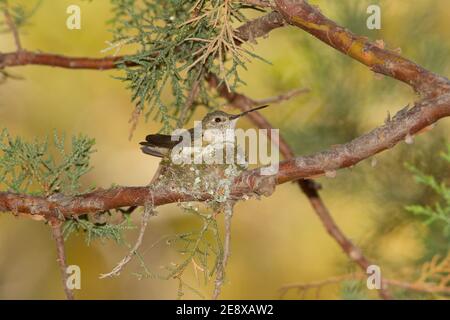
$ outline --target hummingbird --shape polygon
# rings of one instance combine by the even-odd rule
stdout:
[[[264,105],[243,112],[239,114],[231,114],[221,111],[215,111],[207,114],[202,120],[200,124],[202,128],[201,135],[195,134],[195,127],[186,130],[190,137],[190,146],[195,145],[195,140],[200,138],[208,145],[216,143],[221,143],[226,135],[225,132],[230,129],[234,134],[235,127],[238,120],[249,113],[268,107],[268,105]],[[146,136],[145,141],[140,142],[142,152],[146,154],[166,159],[170,157],[174,148],[182,142],[183,137],[175,135],[151,134]]]

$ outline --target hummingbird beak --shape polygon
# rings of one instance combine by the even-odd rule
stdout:
[[[239,114],[230,116],[229,118],[230,120],[234,120],[246,115],[247,114],[251,112],[255,111],[268,107],[268,105],[262,105],[264,106],[260,106],[246,111]]]

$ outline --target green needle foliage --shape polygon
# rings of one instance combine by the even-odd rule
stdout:
[[[73,195],[79,193],[81,185],[80,180],[82,176],[89,172],[91,168],[89,164],[90,157],[93,152],[94,140],[82,135],[72,137],[70,150],[65,150],[65,136],[58,137],[55,131],[52,139],[47,138],[42,141],[36,139],[32,142],[27,142],[19,137],[13,138],[9,134],[5,128],[0,135],[0,185],[10,191],[18,193],[24,193],[42,195],[50,195],[56,193],[63,193],[67,195]]]
[[[365,281],[351,280],[346,280],[341,283],[341,295],[342,299],[347,300],[366,300],[368,299],[365,285],[366,285]]]
[[[26,1],[27,7],[25,5],[24,7],[25,1],[19,1],[20,3],[16,0],[12,1],[4,0],[0,0],[0,11],[3,11],[7,7],[10,14],[16,27],[20,28],[28,24],[30,19],[40,7],[43,1],[43,0],[30,1]],[[5,32],[10,32],[9,28],[6,23],[3,19],[0,23],[0,33]],[[29,6],[31,2],[33,4],[30,6]]]
[[[245,67],[244,63],[252,54],[239,46],[239,38],[235,35],[232,24],[237,21],[243,22],[245,18],[240,11],[245,7],[238,1],[224,0],[178,0],[158,1],[136,0],[112,0],[114,17],[110,22],[114,35],[114,47],[133,45],[138,47],[137,53],[126,57],[120,66],[125,72],[126,76],[121,78],[132,92],[132,100],[137,104],[131,120],[134,126],[142,112],[147,117],[152,114],[163,124],[163,132],[181,126],[198,104],[209,106],[212,102],[203,77],[210,72],[217,74],[230,88],[241,82],[238,73],[238,66]],[[167,102],[163,97],[164,90],[170,90],[172,99]]]
[[[90,221],[87,216],[83,216],[77,219],[71,219],[66,221],[63,228],[63,234],[66,241],[72,233],[77,232],[84,232],[87,245],[91,244],[93,240],[97,240],[98,239],[102,241],[107,240],[112,240],[120,244],[124,244],[123,236],[123,232],[135,228],[135,227],[131,222],[129,215],[124,215],[125,219],[121,223],[115,224],[106,222],[102,223],[95,223]],[[102,214],[109,216],[110,212]]]
[[[194,212],[203,222],[202,228],[196,232],[190,232],[177,235],[167,241],[167,244],[177,247],[179,252],[183,257],[183,261],[167,268],[169,272],[165,278],[169,278],[182,274],[189,265],[194,264],[194,267],[202,273],[205,283],[207,283],[209,278],[216,272],[223,254],[223,249],[217,222],[211,214],[201,214]],[[210,257],[216,257],[210,267],[209,262]]]
[[[72,137],[70,150],[67,150],[64,135],[60,137],[55,132],[52,139],[36,140],[29,142],[25,141],[19,137],[13,139],[5,128],[0,135],[0,190],[12,191],[17,193],[49,196],[58,194],[75,195],[82,192],[80,179],[92,169],[89,163],[95,141],[82,135]],[[91,221],[87,215],[67,220],[64,225],[63,232],[66,240],[73,232],[84,232],[88,245],[95,239],[112,240],[123,244],[122,231],[134,228],[129,219],[129,215],[124,214],[122,222],[115,224],[108,221],[113,213],[108,211],[99,214],[95,217],[98,221]]]
[[[432,205],[411,205],[406,207],[406,210],[416,215],[424,217],[426,224],[438,223],[442,225],[443,231],[445,236],[450,238],[450,188],[444,181],[450,177],[436,177],[432,175],[428,175],[412,165],[408,165],[408,167],[414,175],[415,181],[431,189],[437,196],[440,199]],[[446,152],[442,152],[441,157],[450,165],[450,145],[449,145]]]
[[[174,249],[180,255],[180,261],[170,263],[164,266],[164,272],[160,274],[152,272],[145,263],[142,256],[139,256],[143,272],[134,274],[140,278],[152,278],[164,280],[176,279],[179,283],[178,292],[178,297],[181,298],[185,293],[184,289],[187,289],[202,298],[204,298],[202,294],[195,288],[186,283],[183,278],[188,269],[192,268],[199,284],[202,282],[206,285],[215,274],[221,270],[222,266],[221,262],[224,254],[224,250],[219,229],[216,218],[212,215],[207,213],[200,213],[196,207],[191,207],[188,205],[183,207],[184,211],[191,214],[201,221],[201,226],[198,231],[185,232],[166,236],[153,244],[150,249],[151,249],[162,243]]]

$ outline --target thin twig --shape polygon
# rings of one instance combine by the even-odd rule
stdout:
[[[183,108],[180,113],[180,116],[178,120],[178,126],[180,127],[184,124],[187,119],[187,116],[199,93],[199,88],[200,82],[197,78],[192,85],[185,104]]]
[[[118,68],[122,63],[129,67],[136,66],[136,62],[128,61],[127,56],[112,56],[99,58],[81,57],[73,57],[50,53],[22,50],[17,52],[0,53],[0,68],[30,65],[37,65],[73,69],[109,70]],[[280,14],[276,12],[272,12],[250,21],[241,26],[236,29],[236,34],[240,35],[236,41],[236,45],[265,35],[275,29],[285,26],[286,22]]]
[[[358,37],[322,15],[318,9],[309,5],[306,1],[275,0],[278,12],[271,13],[246,30],[239,33],[239,38],[246,41],[267,33],[272,29],[285,25],[286,21],[303,29],[331,46],[368,66],[373,70],[409,84],[426,99],[418,102],[414,108],[397,118],[365,135],[337,148],[306,157],[299,157],[294,160],[281,163],[280,172],[277,178],[277,183],[282,183],[350,166],[379,152],[391,148],[408,135],[416,133],[443,117],[450,115],[450,104],[449,99],[450,85],[448,80],[426,70],[396,53],[378,47],[363,37]],[[0,211],[22,212],[46,215],[51,215],[54,207],[61,208],[64,215],[96,212],[113,207],[141,204],[150,191],[139,188],[125,188],[118,190],[99,192],[72,199],[66,203],[51,203],[46,199],[0,192]],[[74,58],[48,54],[14,52],[0,55],[0,67],[35,64],[73,68],[84,68],[95,69],[116,68],[120,57],[102,59]],[[163,189],[163,194],[158,194],[158,203],[162,204],[189,199],[186,195],[175,194]],[[97,202],[90,202],[90,198],[99,199],[104,197],[101,209]],[[247,174],[247,178],[255,176]]]
[[[64,291],[66,296],[68,300],[74,300],[74,296],[72,290],[68,286],[68,281],[67,266],[65,254],[64,238],[62,230],[62,221],[54,219],[50,221],[50,225],[52,230],[52,234],[56,244],[57,254],[57,260],[60,270]]]
[[[391,121],[345,144],[306,156],[300,156],[280,162],[277,174],[273,176],[267,176],[261,175],[260,168],[252,169],[245,171],[236,178],[231,189],[231,195],[237,199],[245,195],[257,193],[269,196],[267,187],[278,185],[284,183],[322,174],[331,170],[335,171],[339,169],[350,167],[383,151],[392,148],[397,144],[405,139],[408,134],[412,136],[442,118],[450,116],[450,93],[436,98],[422,100],[409,110],[393,117]],[[142,206],[147,202],[150,196],[154,199],[154,205],[158,206],[179,201],[205,201],[213,198],[210,194],[190,191],[184,192],[174,189],[167,185],[163,185],[154,190],[147,186],[133,187],[116,187],[104,190],[97,190],[87,193],[73,196],[63,195],[57,199],[51,199],[44,196],[39,196],[9,192],[0,192],[0,212],[12,212],[44,217],[48,219],[62,215],[67,218],[85,214],[91,214],[117,208],[133,206]]]
[[[384,48],[377,43],[369,41],[366,37],[354,34],[349,30],[339,25],[325,16],[317,6],[310,5],[307,1],[289,0],[274,0],[275,8],[285,19],[289,23],[300,28],[344,54],[349,56],[370,68],[370,70],[396,79],[405,83],[410,86],[423,97],[434,97],[450,92],[450,84],[448,79],[433,73],[427,70],[413,62],[401,56],[398,52]]]
[[[333,277],[322,280],[310,282],[302,283],[295,283],[284,285],[279,289],[281,298],[289,291],[292,290],[297,290],[304,293],[304,292],[311,289],[315,289],[317,290],[324,286],[339,283],[343,281],[351,280],[355,280],[362,281],[367,280],[367,274],[361,273],[356,273],[352,274],[347,274]],[[384,283],[387,285],[405,289],[412,291],[427,293],[433,293],[450,294],[450,287],[437,286],[432,284],[419,282],[414,282],[412,283],[404,281],[394,279],[384,278]]]
[[[245,0],[241,1],[249,5],[254,6],[266,8],[271,7],[270,2],[267,0]]]
[[[367,275],[360,273],[353,274],[347,274],[333,277],[322,280],[309,282],[305,283],[294,283],[283,285],[279,290],[280,294],[280,298],[284,297],[288,291],[295,289],[302,293],[310,289],[317,289],[327,285],[338,283],[348,280],[361,280],[367,277]]]
[[[10,13],[8,7],[8,5],[6,4],[3,11],[4,11],[5,21],[13,35],[17,51],[22,51],[22,47],[20,38],[18,30]]]
[[[215,286],[214,291],[212,297],[213,300],[217,300],[221,292],[224,281],[225,276],[226,268],[231,252],[231,227],[233,212],[233,208],[234,204],[230,201],[225,204],[224,215],[225,229],[223,253],[221,264],[217,271],[215,282]]]
[[[141,225],[138,237],[134,245],[127,255],[115,266],[111,272],[105,274],[101,274],[99,278],[102,279],[114,276],[118,276],[124,267],[131,261],[133,257],[137,252],[143,242],[143,238],[150,218],[154,213],[154,209],[152,204],[145,207],[144,212],[141,219]]]
[[[71,69],[75,70],[80,69],[102,70],[117,69],[122,60],[126,58],[125,56],[118,56],[114,57],[112,56],[100,58],[80,57],[73,57],[56,54],[40,52],[35,52],[24,50],[20,51],[5,53],[0,53],[0,68],[30,65],[37,65]],[[128,61],[125,65],[132,66],[136,64]]]
[[[320,188],[313,180],[303,179],[299,179],[297,182],[300,188],[307,197],[313,209],[330,235],[335,239],[350,259],[355,262],[365,271],[371,263],[365,257],[359,248],[352,243],[350,239],[345,236],[332,217],[320,196],[318,190]],[[216,89],[222,97],[226,99],[229,103],[240,110],[245,111],[259,104],[266,104],[271,99],[273,103],[278,97],[267,99],[263,102],[254,100],[242,94],[235,92],[229,92],[224,86],[220,84],[219,80],[214,74],[210,74],[207,79],[210,85]],[[247,117],[257,126],[263,129],[267,129],[268,138],[271,139],[270,130],[273,128],[269,121],[257,111],[247,114]],[[281,153],[287,159],[291,159],[295,156],[293,151],[285,139],[280,134],[278,145]],[[379,295],[384,299],[388,299],[391,297],[383,285]],[[279,96],[283,99],[292,98],[295,94],[283,94]]]
[[[137,250],[141,247],[146,228],[149,220],[152,215],[154,215],[154,199],[152,195],[152,198],[151,204],[146,203],[144,207],[144,211],[143,215],[141,219],[141,225],[139,235],[133,247],[127,255],[116,265],[112,271],[106,274],[101,274],[100,279],[113,276],[118,276],[123,268],[129,263],[134,255],[137,254]],[[162,169],[161,165],[159,165],[149,185],[149,189],[156,182],[160,175]],[[121,211],[126,213],[130,213],[134,212],[137,206],[131,206],[125,211]]]
[[[355,245],[343,232],[336,223],[327,208],[324,204],[317,191],[312,191],[309,195],[310,202],[323,225],[329,234],[339,245],[349,258],[353,261],[366,273],[368,267],[372,264],[363,254],[360,248]],[[379,294],[382,299],[393,299],[386,287],[383,277],[381,280],[381,287],[379,291]]]
[[[299,89],[294,89],[279,95],[259,100],[255,100],[256,103],[260,105],[272,104],[281,103],[281,102],[290,100],[295,97],[302,94],[308,93],[310,90],[307,88],[297,88]]]

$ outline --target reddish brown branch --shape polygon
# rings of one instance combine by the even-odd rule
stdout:
[[[343,232],[336,223],[316,190],[309,188],[305,190],[305,186],[300,185],[303,191],[308,194],[308,198],[316,213],[329,234],[338,244],[349,258],[353,261],[366,273],[368,267],[373,264],[365,257],[359,247],[356,246]],[[390,294],[385,285],[384,279],[381,279],[382,285],[379,294],[382,299],[392,299]]]
[[[339,169],[353,166],[363,160],[383,151],[391,148],[408,137],[412,136],[440,119],[444,117],[450,116],[450,93],[439,97],[419,102],[409,111],[404,110],[400,112],[390,121],[384,125],[345,144],[339,145],[325,151],[308,156],[302,157],[298,157],[294,160],[290,161],[285,161],[280,164],[280,170],[278,176],[278,184],[295,179],[315,176],[333,172]]]
[[[297,159],[296,164],[301,166],[311,164],[321,159],[327,168],[314,168],[318,174],[325,173],[329,170],[333,172],[334,165],[339,168],[351,166],[360,161],[359,159],[375,154],[391,147],[406,137],[418,132],[422,128],[426,127],[431,119],[450,115],[450,84],[448,79],[432,73],[392,51],[386,50],[375,43],[368,41],[365,37],[357,36],[324,16],[316,7],[309,5],[305,0],[275,0],[276,8],[285,18],[291,24],[301,28],[336,49],[368,66],[374,71],[394,78],[410,85],[425,98],[439,97],[438,99],[421,102],[408,112],[402,110],[393,121],[381,127],[346,144],[304,159]],[[349,256],[359,264],[365,271],[370,264],[360,251],[342,232],[333,221],[328,211],[320,202],[318,197],[319,202],[315,210],[323,222],[328,232],[339,244]],[[381,295],[385,298],[389,297],[387,290],[381,290]],[[310,195],[310,200],[314,207],[314,196]]]
[[[77,57],[71,57],[55,54],[36,52],[21,50],[21,51],[6,53],[0,53],[0,68],[30,65],[38,65],[74,69],[84,69],[105,70],[117,68],[121,61],[126,61],[126,66],[131,66],[135,65],[133,62],[127,61],[126,56],[105,57],[101,58]],[[240,39],[244,41],[254,40],[256,38],[265,35],[274,29],[278,28],[286,24],[283,18],[279,13],[273,12],[249,22],[236,29]]]
[[[280,164],[280,170],[274,181],[260,175],[258,170],[246,172],[236,180],[233,192],[235,198],[252,192],[269,194],[273,185],[318,175],[355,165],[359,162],[393,146],[407,137],[416,133],[442,118],[450,115],[450,85],[447,79],[432,73],[392,51],[386,50],[362,37],[353,34],[322,15],[319,10],[302,0],[275,0],[277,10],[281,13],[275,12],[263,17],[239,30],[241,39],[248,41],[265,34],[271,30],[284,24],[283,17],[291,24],[299,27],[331,46],[368,66],[375,72],[381,73],[409,84],[426,99],[419,102],[410,110],[401,112],[391,121],[367,134],[329,150],[308,156],[289,159],[294,156],[283,140],[280,140],[280,149],[287,159]],[[61,215],[68,216],[101,211],[128,206],[142,206],[148,197],[153,197],[155,206],[178,201],[199,200],[208,200],[210,196],[179,193],[168,188],[154,191],[144,187],[124,187],[108,190],[103,190],[75,197],[46,198],[20,195],[4,192],[0,193],[0,210],[26,213],[53,217]],[[67,68],[108,69],[117,67],[117,63],[122,57],[96,59],[84,58],[72,58],[48,54],[25,52],[0,54],[0,68],[5,67],[30,64],[47,65]],[[334,237],[345,251],[362,267],[366,267],[369,263],[337,227],[312,186],[308,186],[308,181],[302,180],[302,188],[307,194],[330,234]],[[253,121],[262,128],[270,128],[270,123],[255,114]],[[225,93],[233,101],[243,100],[247,104],[246,98],[232,93]]]
[[[319,194],[317,185],[314,181],[307,179],[300,179],[297,181],[300,188],[307,197],[312,207],[318,216],[327,231],[337,242],[342,249],[350,259],[358,264],[365,272],[368,266],[372,264],[367,259],[362,253],[360,249],[352,243],[350,239],[345,236],[334,220]],[[215,75],[211,74],[208,78],[209,84],[217,90],[221,96],[227,100],[232,105],[240,110],[245,111],[257,105],[256,101],[242,94],[235,92],[229,92],[223,84],[219,85],[219,80]],[[258,128],[267,129],[268,137],[271,140],[270,131],[273,128],[266,118],[257,111],[247,114],[247,116]],[[290,159],[294,158],[294,153],[285,139],[280,134],[279,139],[279,150],[285,159]],[[389,299],[391,298],[387,290],[383,287],[380,291],[380,296],[384,299]]]
[[[246,172],[236,180],[232,193],[233,197],[238,198],[245,194],[257,193],[269,195],[273,190],[274,185],[307,177],[353,165],[375,154],[393,146],[400,141],[428,126],[443,117],[450,116],[450,94],[420,102],[408,111],[404,111],[394,117],[392,121],[344,145],[314,155],[286,160],[280,163],[280,170],[276,177],[261,176],[258,169]],[[168,186],[162,189],[152,190],[147,187],[124,187],[98,191],[76,197],[54,196],[49,198],[21,195],[5,192],[0,192],[0,211],[10,211],[44,216],[48,219],[53,218],[91,213],[129,206],[141,206],[145,204],[148,198],[152,198],[155,206],[180,201],[189,201],[193,200],[202,201],[209,200],[212,196],[207,194],[179,193]],[[301,180],[301,188],[307,193],[311,203],[328,231],[348,255],[364,269],[370,264],[360,251],[342,232],[337,226],[319,197],[313,186],[308,185],[309,181]],[[389,298],[387,292],[380,291],[384,298]],[[244,97],[235,95],[235,99],[244,99]],[[260,117],[259,121],[264,122]]]
[[[248,41],[252,42],[257,38],[262,37],[266,35],[273,30],[286,25],[286,21],[280,13],[276,12],[271,12],[271,13],[250,21],[245,24],[241,26],[236,30],[240,39],[244,41]]]
[[[125,57],[110,57],[98,58],[76,57],[70,57],[61,55],[37,52],[32,52],[23,50],[23,51],[0,54],[0,68],[30,65],[38,65],[74,69],[87,69],[104,70],[117,68],[117,64]]]
[[[402,57],[396,52],[382,48],[379,44],[368,41],[366,37],[358,36],[324,16],[316,7],[309,5],[305,0],[275,0],[276,8],[285,18],[287,22],[302,29],[316,37],[330,46],[336,49],[369,67],[375,72],[389,76],[406,83],[411,86],[424,97],[430,97],[449,92],[450,86],[448,79],[437,75],[425,69],[411,61]]]
[[[271,189],[264,189],[274,185],[322,174],[328,171],[336,170],[354,165],[382,151],[392,147],[408,135],[412,135],[442,118],[450,115],[450,94],[418,103],[410,110],[397,115],[388,123],[350,142],[319,153],[308,156],[302,156],[280,162],[279,172],[274,176],[262,176],[259,169],[249,170],[236,179],[232,192],[233,196],[237,197],[253,192],[270,194]],[[181,201],[197,200],[202,201],[210,199],[210,195],[202,194],[182,193],[167,187],[152,191],[147,187],[120,187],[107,190],[99,190],[87,194],[70,197],[71,196],[58,195],[47,198],[35,196],[15,194],[8,192],[0,192],[0,211],[7,211],[52,217],[77,215],[98,212],[123,207],[144,205],[149,198],[154,199],[155,206]]]

